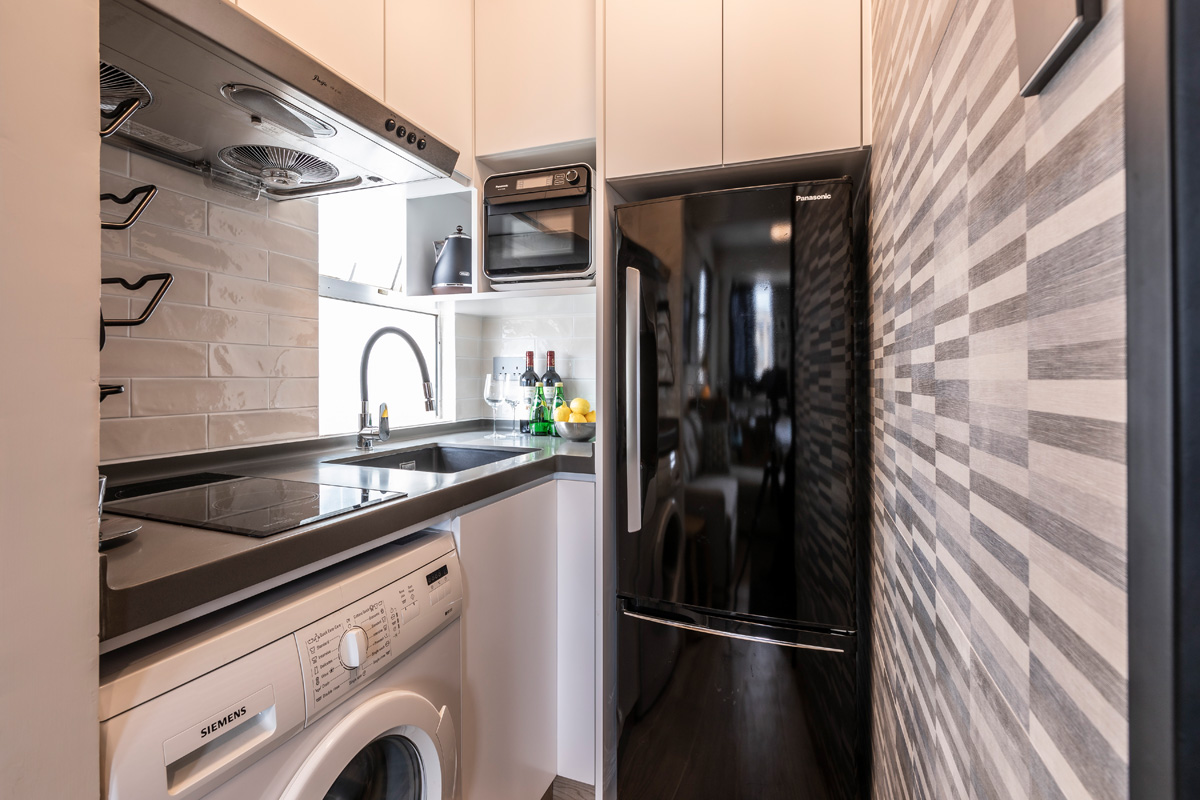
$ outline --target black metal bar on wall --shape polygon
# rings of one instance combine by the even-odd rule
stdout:
[[[1200,268],[1200,153],[1200,73],[1189,63],[1200,32],[1200,11],[1192,0],[1139,0],[1125,5],[1128,310],[1128,401],[1130,757],[1130,796],[1135,800],[1187,798],[1200,783],[1197,737],[1200,726],[1200,545],[1200,431]]]

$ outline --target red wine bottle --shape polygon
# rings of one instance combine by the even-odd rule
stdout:
[[[519,379],[519,384],[522,388],[522,404],[516,411],[520,424],[520,434],[530,434],[530,414],[536,394],[536,385],[539,379],[534,369],[534,351],[526,351],[526,369]]]
[[[555,369],[555,355],[553,350],[547,350],[547,369],[541,379],[544,386],[549,391],[557,384],[561,384],[562,381]]]

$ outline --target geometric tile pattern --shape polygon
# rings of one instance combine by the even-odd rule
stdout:
[[[1124,88],[1122,3],[1107,2],[1103,21],[1046,89],[1035,98],[1020,98],[1012,0],[877,0],[873,5],[874,140],[869,301],[871,377],[873,716],[874,796],[885,800],[917,798],[1121,798],[1128,797],[1128,711],[1126,586]]]

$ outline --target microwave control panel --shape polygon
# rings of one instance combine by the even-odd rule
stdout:
[[[498,203],[535,200],[544,198],[567,197],[584,194],[591,188],[591,169],[585,164],[575,164],[550,169],[493,175],[484,182],[484,203]]]

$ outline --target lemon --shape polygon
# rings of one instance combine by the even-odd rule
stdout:
[[[586,421],[589,423],[596,423],[596,414],[595,410],[590,410],[586,415]]]
[[[585,398],[577,397],[570,402],[570,408],[572,412],[581,415],[586,415],[591,409],[590,403]]]
[[[566,422],[572,414],[571,410],[568,406],[560,406],[554,409],[553,414],[553,420],[556,422]]]
[[[587,421],[586,416],[581,414],[575,413],[571,413],[569,417],[568,421],[572,423],[582,423]]]

